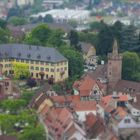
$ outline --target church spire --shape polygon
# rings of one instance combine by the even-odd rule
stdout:
[[[116,39],[114,39],[113,50],[112,54],[113,53],[114,54],[118,54],[118,44]]]

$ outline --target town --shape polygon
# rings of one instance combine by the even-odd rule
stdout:
[[[140,14],[139,10],[140,4],[139,0],[128,1],[124,0],[0,0],[0,140],[140,140]]]

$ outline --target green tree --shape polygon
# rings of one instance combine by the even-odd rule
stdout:
[[[13,63],[14,77],[15,79],[25,79],[25,78],[28,78],[30,76],[30,72],[29,72],[29,65],[28,64],[24,64],[19,62],[15,62]],[[19,54],[20,55],[20,54]],[[19,57],[20,57],[20,56]]]
[[[41,45],[45,46],[46,45],[49,38],[51,34],[51,30],[50,29],[47,25],[48,24],[42,24],[38,26],[32,30],[30,34],[26,36],[25,42],[29,44],[36,45],[38,44]],[[35,42],[35,44],[31,44],[34,43]]]
[[[16,131],[13,129],[14,124],[16,123],[17,119],[15,115],[7,114],[0,114],[0,124],[1,128],[0,126],[1,130],[1,133],[4,135],[9,135],[7,134],[11,133]]]
[[[0,28],[0,44],[7,43],[9,42],[10,38],[10,34],[8,30],[6,29],[4,29]]]
[[[20,17],[24,16],[23,15],[23,12],[21,8],[19,7],[15,7],[11,8],[8,12],[7,19],[8,19],[13,16]]]
[[[84,67],[83,68],[84,61],[82,56],[79,52],[65,46],[64,46],[59,49],[62,54],[68,59],[69,63],[69,77],[75,77],[79,78],[83,73]]]
[[[0,27],[4,29],[6,29],[7,25],[7,22],[4,20],[0,19]]]
[[[125,26],[122,28],[121,35],[122,40],[120,45],[121,49],[121,50],[126,51],[126,50],[129,51],[134,51],[140,48],[140,45],[138,44],[139,42],[139,36],[137,34],[137,28],[131,25],[129,26]]]
[[[30,126],[24,129],[23,134],[22,132],[19,136],[19,140],[46,140],[46,139],[45,135],[46,137],[45,132],[42,126],[40,125],[35,126],[37,127]]]
[[[107,55],[109,51],[110,52],[112,50],[112,46],[114,38],[113,32],[112,31],[110,27],[111,26],[109,26],[104,23],[104,25],[102,29],[100,31],[98,35],[97,46],[96,47],[96,51],[98,55]]]
[[[136,54],[138,53],[132,52],[125,52],[123,55],[123,63],[122,67],[123,65],[122,71],[122,75],[123,79],[129,80],[140,81],[140,59],[138,55]]]
[[[96,30],[100,31],[103,27],[104,26],[102,22],[93,22],[89,24],[91,25],[90,26],[91,30]]]
[[[53,23],[54,21],[53,17],[49,14],[48,14],[44,17],[43,21],[47,23]]]
[[[35,94],[34,91],[23,91],[23,93],[21,95],[21,99],[25,100],[26,101],[26,105],[28,105],[30,102],[32,98]]]
[[[19,100],[4,100],[2,103],[2,108],[7,111],[10,111],[11,114],[15,114],[19,111],[20,111],[25,107],[26,101],[22,99],[17,99]]]
[[[54,47],[60,47],[63,43],[63,39],[62,41],[64,33],[61,29],[56,29],[58,30],[53,30],[52,29],[51,34],[48,40],[48,44],[49,44]]]
[[[68,35],[68,37],[70,41],[70,45],[73,46],[77,46],[79,42],[79,38],[78,34],[75,30],[71,30]]]
[[[14,17],[9,18],[8,22],[13,25],[15,26],[19,25],[23,25],[27,23],[26,19],[21,17],[17,17],[13,16]]]
[[[123,40],[122,39],[122,34],[121,36],[122,30],[124,25],[119,21],[116,21],[112,27],[111,26],[112,30],[114,36],[117,40],[119,46],[120,46]]]

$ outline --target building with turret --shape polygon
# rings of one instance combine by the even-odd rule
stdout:
[[[108,60],[107,73],[107,77],[109,84],[114,85],[120,80],[121,80],[122,74],[122,54],[119,54],[118,51],[118,45],[116,39],[114,42],[113,49],[112,53],[109,53],[108,56]]]

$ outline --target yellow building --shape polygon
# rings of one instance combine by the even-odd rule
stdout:
[[[47,80],[51,78],[55,80],[53,81],[56,82],[62,81],[68,78],[68,60],[63,56],[54,48],[43,47],[39,46],[35,46],[19,44],[7,44],[5,45],[0,45],[0,62],[3,66],[3,67],[2,71],[7,75],[14,74],[13,66],[13,62],[19,62],[28,65],[30,73],[32,77],[38,79]]]

